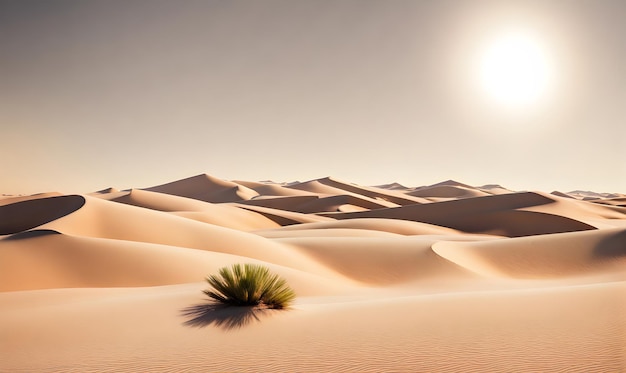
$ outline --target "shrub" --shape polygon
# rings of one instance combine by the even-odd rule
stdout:
[[[285,280],[277,275],[270,273],[268,268],[260,265],[252,264],[235,264],[230,267],[224,267],[219,270],[219,275],[211,275],[205,279],[213,287],[203,292],[217,302],[224,304],[238,306],[257,306],[265,308],[280,309],[288,307],[295,298],[295,293],[287,284]]]

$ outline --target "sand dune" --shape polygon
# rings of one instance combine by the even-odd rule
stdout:
[[[91,197],[75,196],[64,196],[24,202],[18,204],[3,206],[3,211],[10,208],[17,209],[21,207],[30,220],[25,220],[20,230],[3,231],[12,234],[36,227],[55,231],[69,235],[158,244],[238,255],[288,266],[302,266],[308,270],[312,268],[307,260],[296,252],[274,242],[260,238],[259,236],[239,231],[134,206],[106,201]],[[63,216],[51,222],[48,215],[57,210]],[[38,215],[44,216],[46,221],[41,221]],[[323,274],[324,268],[318,268]]]
[[[501,185],[497,184],[488,184],[475,188],[484,191],[490,194],[505,194],[512,193],[513,191],[503,187]]]
[[[291,231],[319,229],[321,230],[334,229],[358,229],[372,231],[380,231],[404,235],[450,235],[460,233],[457,231],[449,228],[423,223],[404,220],[367,218],[362,219],[357,218],[345,220],[334,220],[312,223],[305,223],[283,227],[275,231]],[[263,232],[255,232],[258,234]]]
[[[297,212],[265,207],[246,204],[232,204],[235,206],[259,213],[281,225],[288,225],[324,221],[330,221],[334,219],[312,214],[308,214]]]
[[[322,288],[324,293],[335,292],[338,275],[324,271],[326,277],[275,265],[274,263],[217,251],[197,250],[174,246],[99,238],[71,236],[51,230],[34,230],[22,233],[0,241],[0,250],[3,260],[0,264],[0,291],[10,291],[63,288],[129,287],[150,286],[158,286],[202,281],[208,273],[213,273],[223,266],[241,262],[255,262],[270,266],[274,271],[287,278],[297,289],[300,294],[318,294]],[[338,281],[340,286],[351,283]],[[316,286],[306,286],[312,283]]]
[[[208,202],[222,203],[223,202],[233,202],[242,200],[246,200],[258,195],[258,193],[251,189],[233,182],[222,180],[209,175],[203,174],[169,183],[148,188],[146,190],[196,199]]]
[[[302,235],[296,238],[280,238],[279,242],[287,243],[345,276],[364,283],[377,286],[399,284],[426,278],[431,281],[437,278],[448,280],[455,277],[469,275],[470,272],[433,252],[430,247],[439,240],[456,239],[445,237],[403,237],[399,238],[379,236],[369,237],[364,235],[360,237],[308,237]]]
[[[575,198],[565,193],[563,193],[558,191],[554,191],[550,193],[558,197],[569,198],[573,199]]]
[[[271,183],[252,182],[246,181],[235,181],[236,184],[242,185],[251,189],[257,192],[261,196],[283,196],[281,197],[290,196],[317,196],[317,194],[301,190],[290,188],[284,186]]]
[[[505,240],[472,242],[438,242],[433,247],[434,251],[443,257],[466,268],[469,268],[481,274],[529,279],[562,278],[566,276],[586,276],[591,275],[608,276],[614,279],[626,280],[626,229],[610,229],[548,235],[539,240],[535,237],[525,237]]]
[[[554,210],[561,210],[561,206],[555,207],[544,206],[555,204],[556,200],[539,193],[524,192],[439,202],[421,205],[413,205],[394,208],[347,213],[323,214],[338,219],[367,218],[380,218],[410,220],[448,227],[469,233],[495,234],[513,237],[577,231],[595,229],[595,227],[582,221],[550,212]],[[624,216],[619,212],[606,209],[602,211],[612,216]],[[596,211],[596,216],[603,215]]]
[[[224,254],[212,253],[211,257],[205,257],[203,251],[164,246],[141,242],[135,242],[98,238],[68,236],[52,230],[35,230],[22,234],[17,237],[0,241],[0,248],[4,259],[0,265],[0,291],[8,291],[56,288],[152,286],[191,282],[201,279],[207,267],[211,267],[212,259]],[[242,258],[231,259],[234,263]]]
[[[238,371],[341,372],[421,371],[428,372],[626,372],[626,297],[626,212],[622,196],[589,192],[570,193],[514,192],[495,184],[477,187],[450,180],[417,189],[392,183],[370,188],[328,177],[301,183],[227,181],[205,174],[154,187],[125,190],[110,188],[83,195],[42,194],[30,196],[2,196],[0,206],[0,372],[175,372]],[[217,309],[207,304],[205,276],[228,264],[257,262],[286,278],[299,296],[291,310]]]
[[[389,202],[395,205],[400,205],[429,202],[425,200],[391,190],[381,189],[373,187],[365,187],[341,181],[329,177],[319,179],[306,182],[289,185],[288,188],[297,189],[319,194],[334,195],[343,195],[347,194],[364,199],[367,197],[375,199],[382,203]]]
[[[212,224],[240,230],[247,230],[269,228],[278,226],[278,224],[260,214],[252,212],[248,210],[222,204],[215,204],[201,201],[194,199],[147,191],[134,189],[123,195],[110,199],[113,201],[154,210],[170,212],[176,215]]]
[[[331,177],[325,178],[317,180],[322,184],[326,185],[357,194],[357,195],[366,196],[377,199],[391,202],[398,205],[402,205],[418,203],[424,203],[425,201],[419,198],[413,198],[410,193],[402,193],[391,190],[380,189],[375,187],[367,187],[361,186],[351,183],[341,181]]]
[[[379,185],[375,186],[378,188],[392,190],[406,191],[411,189],[397,182],[393,182],[391,183]]]
[[[259,206],[303,213],[307,214],[321,212],[340,212],[350,206],[354,209],[361,211],[362,210],[376,209],[393,206],[397,205],[382,201],[373,200],[366,197],[361,197],[350,195],[339,195],[326,197],[310,196],[296,196],[273,198],[256,198],[252,200],[244,201],[240,202],[241,204]]]
[[[445,185],[443,186],[429,187],[416,190],[409,193],[408,194],[413,196],[426,198],[430,197],[447,198],[468,198],[472,197],[485,196],[490,194],[473,188],[462,187],[460,186],[451,186]]]
[[[594,203],[599,204],[611,205],[621,207],[626,207],[626,197],[617,197],[613,198],[609,198],[597,200],[593,200]]]
[[[445,181],[440,182],[430,185],[418,188],[418,189],[423,188],[446,187],[449,186],[454,187],[458,187],[463,188],[472,189],[473,187],[467,184],[450,179]]]

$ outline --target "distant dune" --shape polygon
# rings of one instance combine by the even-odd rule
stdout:
[[[626,372],[626,195],[618,193],[513,191],[496,184],[475,187],[452,180],[417,188],[393,183],[365,187],[331,177],[292,183],[229,181],[205,174],[149,188],[124,190],[109,188],[83,195],[65,195],[54,192],[29,196],[1,196],[0,210],[0,372],[215,372],[219,371],[342,372]],[[193,314],[190,310],[207,310],[204,277],[231,263],[262,263],[287,280],[298,296],[293,307],[285,311],[228,309]]]

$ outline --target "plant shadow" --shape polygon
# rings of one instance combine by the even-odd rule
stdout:
[[[192,305],[181,310],[181,315],[187,318],[183,325],[191,327],[203,328],[212,325],[227,330],[236,330],[255,322],[260,322],[262,318],[270,316],[276,310],[266,309],[262,309],[250,306],[230,306],[217,303],[207,302],[207,303]]]

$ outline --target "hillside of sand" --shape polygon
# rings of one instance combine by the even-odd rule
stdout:
[[[330,177],[295,183],[228,181],[204,174],[148,188],[122,190],[110,188],[79,196],[52,192],[29,196],[1,196],[0,209],[0,372],[218,372],[222,371],[337,372],[626,372],[626,200],[624,195],[587,192],[515,192],[496,184],[476,187],[450,180],[429,186],[408,187],[394,182],[370,188]],[[232,263],[261,263],[286,279],[299,296],[288,310],[212,309],[202,291],[208,287],[205,277]]]

